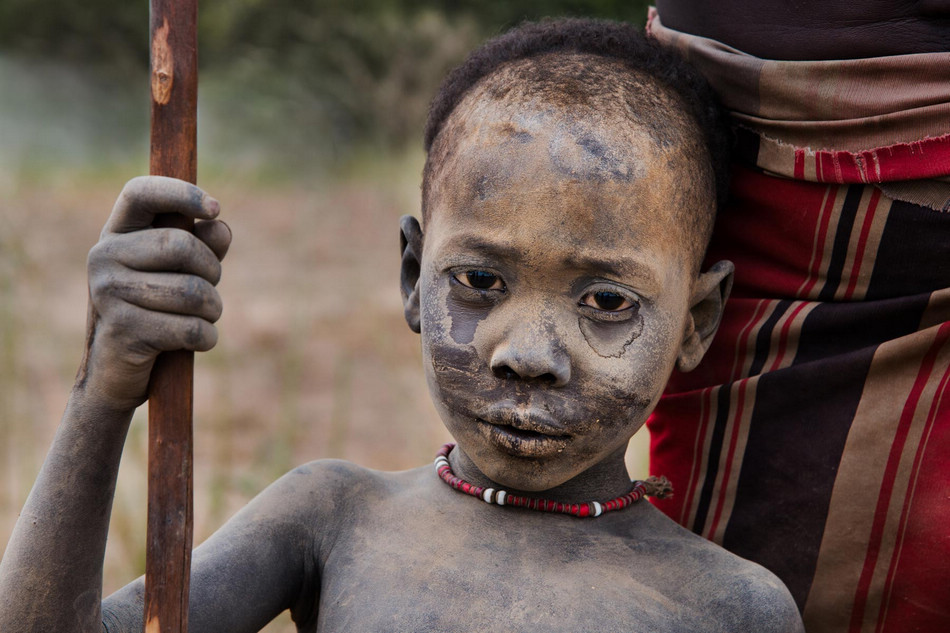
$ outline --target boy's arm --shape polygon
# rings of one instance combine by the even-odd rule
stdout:
[[[320,561],[326,557],[336,527],[332,519],[340,514],[348,474],[338,461],[325,460],[299,467],[272,484],[194,551],[193,557],[189,613],[189,630],[203,633],[249,633],[258,631],[288,607],[299,627],[308,631],[316,622]],[[143,626],[144,580],[139,578],[103,601],[103,621],[109,633],[139,633]]]
[[[100,605],[103,557],[119,461],[133,411],[145,400],[150,372],[158,352],[179,349],[207,351],[217,342],[214,324],[221,312],[221,301],[214,287],[220,276],[220,262],[230,242],[230,230],[216,219],[219,204],[193,185],[164,177],[137,178],[126,185],[89,259],[90,309],[85,356],[55,439],[31,493],[21,513],[0,564],[0,631],[101,631]],[[158,213],[180,213],[199,220],[194,235],[179,230],[149,228]]]

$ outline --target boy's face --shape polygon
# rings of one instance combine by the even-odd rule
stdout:
[[[697,194],[689,185],[700,162],[679,144],[662,144],[643,129],[617,117],[574,116],[563,108],[520,107],[512,114],[511,104],[480,100],[453,115],[452,150],[432,175],[418,289],[424,364],[431,393],[444,423],[481,472],[497,483],[521,490],[547,490],[569,480],[621,450],[645,420],[660,396],[691,325],[690,309],[696,262],[704,247],[676,219],[682,205],[712,205],[711,193]]]

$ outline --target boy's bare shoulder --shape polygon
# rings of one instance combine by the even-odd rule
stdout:
[[[697,600],[695,605],[721,622],[724,631],[753,630],[764,633],[797,633],[804,630],[798,609],[790,593],[782,581],[770,571],[758,564],[740,557],[682,527],[651,506],[648,513],[649,533],[640,540],[639,547],[653,548],[660,556],[668,559],[675,578],[685,586],[691,587],[688,601]]]
[[[348,509],[364,505],[390,493],[392,488],[404,486],[417,479],[420,469],[398,472],[377,471],[342,459],[320,459],[303,464],[289,471],[265,490],[260,496],[272,507],[277,504],[282,510],[281,514],[294,513],[305,515],[319,524],[325,524],[329,517],[348,515]]]
[[[289,471],[273,483],[263,494],[272,496],[293,498],[294,503],[304,508],[313,506],[306,502],[308,498],[318,505],[343,503],[350,497],[359,495],[360,490],[379,481],[384,473],[363,467],[343,459],[319,459],[298,466]]]
[[[365,467],[343,459],[324,458],[305,463],[289,471],[280,479],[298,480],[302,484],[321,484],[329,492],[343,492],[347,495],[359,495],[374,490],[381,491],[388,487],[409,485],[421,476],[426,479],[430,469],[426,466],[403,471],[383,471]],[[370,490],[363,490],[368,486]]]

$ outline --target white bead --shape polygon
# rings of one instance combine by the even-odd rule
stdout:
[[[601,515],[602,513],[602,507],[600,503],[596,501],[592,501],[592,505],[594,509],[594,513],[593,516],[596,517]]]
[[[492,488],[487,488],[483,493],[483,500],[487,503],[492,503],[492,494],[494,493],[494,489]]]
[[[437,468],[441,467],[442,464],[448,464],[448,462],[446,458],[442,456],[440,456],[435,459],[434,463],[436,467]]]
[[[496,497],[496,504],[503,506],[505,505],[505,501],[507,494],[505,490],[499,490]]]

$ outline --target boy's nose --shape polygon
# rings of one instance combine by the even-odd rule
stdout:
[[[547,383],[560,388],[568,383],[571,375],[570,358],[560,341],[553,338],[545,332],[532,332],[529,324],[523,323],[514,328],[498,344],[493,351],[489,364],[492,371],[498,378],[507,379],[534,380]]]

